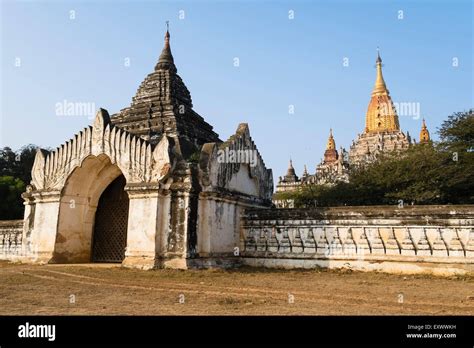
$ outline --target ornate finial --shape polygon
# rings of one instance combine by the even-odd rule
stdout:
[[[388,93],[385,82],[383,78],[382,69],[382,60],[380,56],[380,51],[378,47],[377,46],[377,51],[376,68],[377,72],[376,73],[376,80],[374,88],[372,95],[377,94],[383,94]]]
[[[166,31],[164,39],[165,43],[157,64],[156,63],[155,70],[162,69],[170,69],[175,72],[176,72],[176,68],[174,64],[174,60],[171,52],[170,45],[169,23],[169,21],[166,21]]]
[[[169,40],[170,36],[169,31],[169,21],[166,21],[166,26],[165,41],[165,45],[169,45]]]

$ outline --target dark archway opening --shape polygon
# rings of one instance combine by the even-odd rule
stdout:
[[[111,262],[121,263],[125,257],[125,250],[127,242],[127,232],[129,205],[129,200],[128,195],[124,190],[126,182],[124,175],[120,175],[103,192],[99,200],[96,212],[95,219],[92,246],[92,262]]]

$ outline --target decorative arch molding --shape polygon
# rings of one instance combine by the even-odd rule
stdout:
[[[110,159],[107,155],[102,154],[97,157],[92,155],[85,158],[81,166],[76,168],[68,177],[62,191],[59,203],[57,231],[56,233],[53,260],[55,262],[90,262],[91,258],[91,244],[95,219],[95,215],[97,208],[99,199],[106,188],[115,179],[122,174],[117,165],[111,164]]]
[[[164,135],[159,143],[154,146],[147,141],[111,124],[108,111],[100,108],[96,115],[93,125],[85,128],[68,141],[63,144],[55,150],[50,152],[42,149],[37,150],[32,172],[32,184],[36,190],[62,190],[69,176],[77,167],[81,167],[85,159],[90,156],[107,155],[112,163],[120,169],[128,183],[158,183],[167,179],[172,172],[177,160],[174,149],[174,140]]]

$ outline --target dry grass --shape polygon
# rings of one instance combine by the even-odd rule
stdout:
[[[50,265],[42,266],[22,265],[0,262],[0,315],[51,315],[210,315],[335,315],[440,314],[449,315],[474,314],[474,279],[470,277],[439,278],[424,276],[402,276],[379,273],[346,272],[313,270],[270,270],[246,268],[235,270],[165,270],[143,271],[100,265]],[[70,295],[74,295],[76,302],[70,304]],[[294,296],[294,303],[289,303],[290,295]],[[404,296],[403,303],[399,303],[400,295]]]

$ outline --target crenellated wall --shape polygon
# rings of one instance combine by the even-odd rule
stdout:
[[[320,267],[383,271],[399,273],[463,274],[474,272],[474,206],[412,206],[401,208],[389,206],[322,208],[318,209],[289,209],[247,210],[241,220],[241,233],[243,264],[254,266],[292,268],[309,268]]]

